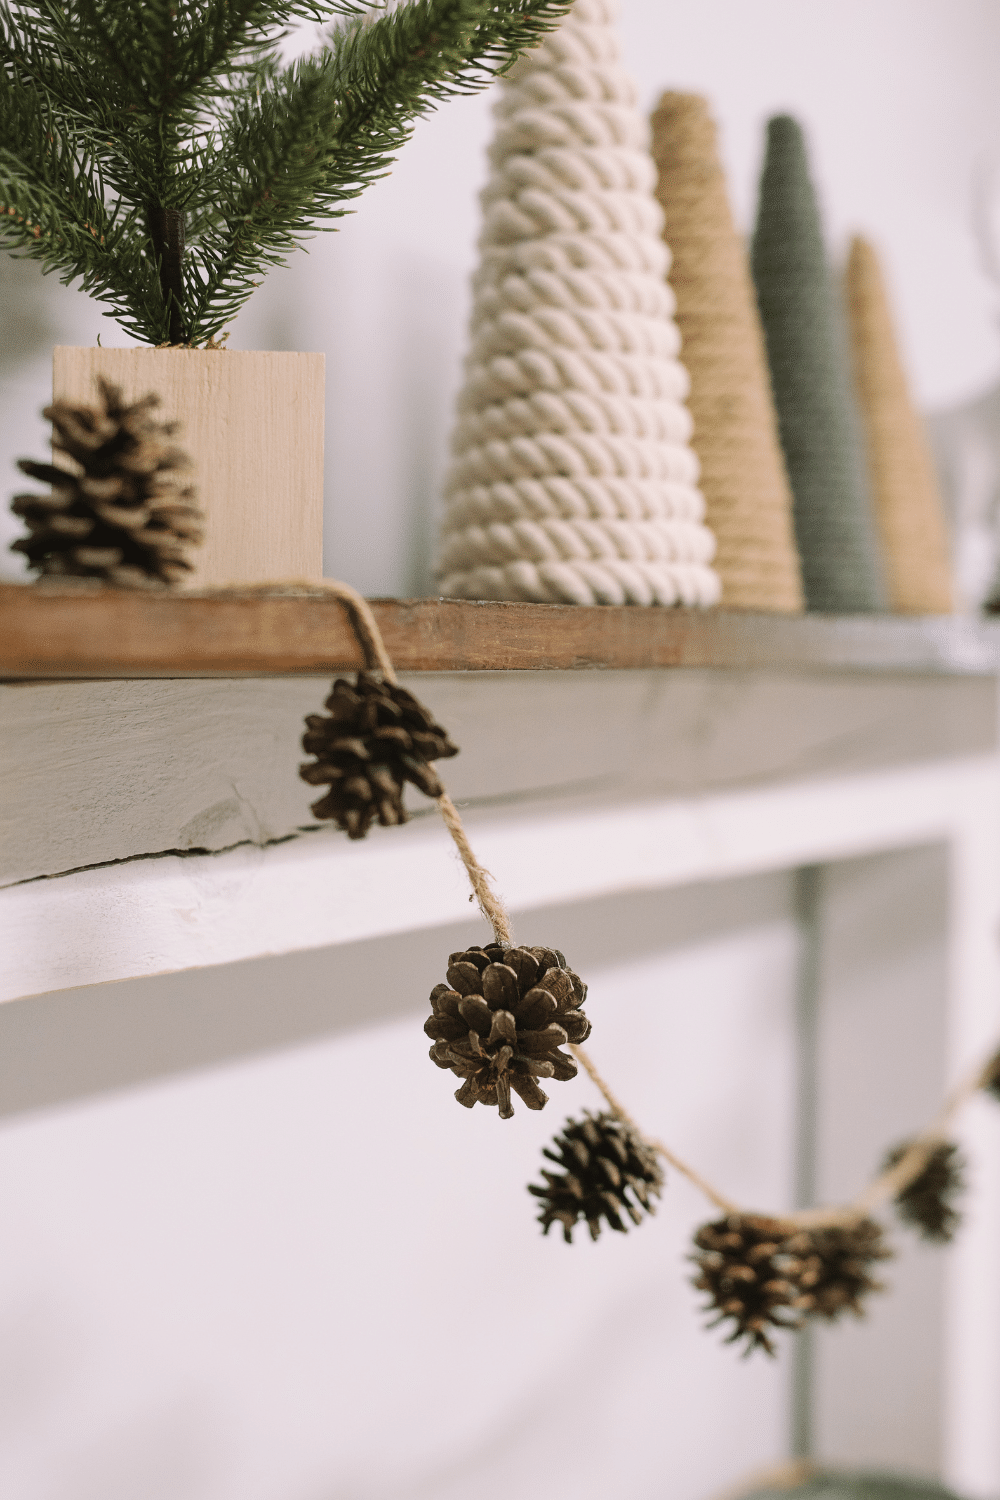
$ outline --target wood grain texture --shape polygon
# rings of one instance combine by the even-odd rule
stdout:
[[[440,820],[435,816],[395,829],[378,829],[356,846],[329,829],[272,847],[242,847],[207,856],[165,855],[159,859],[110,865],[0,890],[0,1001],[56,989],[339,944],[461,921],[473,915],[466,877]],[[877,851],[952,840],[969,841],[986,852],[969,901],[990,903],[977,929],[996,943],[999,773],[995,754],[850,777],[734,789],[705,797],[621,802],[587,810],[554,806],[500,813],[472,810],[466,820],[477,855],[493,874],[521,931],[520,914],[565,903],[853,857]],[[995,1035],[996,956],[983,952],[989,963],[962,977],[966,987],[976,986]]]
[[[632,670],[565,673],[537,672],[429,674],[405,677],[462,749],[458,757],[438,765],[448,788],[463,808],[603,807],[615,799],[704,796],[727,788],[824,778],[993,752],[997,740],[995,679],[765,672]],[[318,711],[329,689],[329,677],[269,680],[148,680],[0,685],[0,885],[171,851],[214,852],[239,844],[263,846],[316,827],[309,808],[319,792],[298,779],[304,716]],[[433,815],[429,801],[413,789],[407,799],[413,811]]]
[[[402,671],[435,671],[679,667],[849,670],[988,675],[1000,672],[1000,621],[960,617],[814,616],[790,618],[734,612],[520,604],[425,599],[372,601],[391,658]],[[141,595],[109,590],[91,591],[64,586],[1,584],[0,589],[0,679],[319,675],[363,664],[343,607],[333,599],[304,592]]]
[[[285,576],[311,578],[322,576],[324,381],[325,355],[316,353],[213,351],[182,349],[109,349],[56,346],[53,357],[53,398],[90,402],[95,398],[98,374],[123,388],[127,398],[136,399],[150,391],[160,394],[162,419],[180,421],[178,440],[195,462],[194,480],[206,519],[205,542],[194,555],[193,587]]]

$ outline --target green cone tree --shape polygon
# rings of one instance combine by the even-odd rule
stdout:
[[[480,89],[560,20],[573,0],[415,0],[389,7],[338,0],[0,0],[0,246],[32,257],[102,300],[126,330],[145,343],[199,345],[218,336],[272,265],[281,264],[306,235],[338,218],[371,181],[385,174],[419,117],[449,95]],[[281,49],[290,29],[303,21],[326,25],[319,50],[285,65]]]
[[[888,607],[872,506],[866,479],[861,437],[838,301],[827,261],[818,201],[812,182],[803,132],[797,121],[784,114],[769,120],[757,219],[752,245],[752,270],[765,337],[780,437],[793,494],[794,522],[808,610],[824,612],[877,612]]]

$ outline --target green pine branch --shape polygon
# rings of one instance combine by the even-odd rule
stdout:
[[[480,89],[563,18],[573,0],[411,0],[371,21],[351,0],[0,0],[0,246],[35,258],[104,301],[124,327],[144,342],[199,344],[219,335],[271,265],[281,264],[306,235],[333,225],[368,184],[386,173],[420,117],[448,97]],[[303,20],[329,22],[334,15],[350,18],[332,26],[319,53],[282,68],[278,46],[290,27]]]

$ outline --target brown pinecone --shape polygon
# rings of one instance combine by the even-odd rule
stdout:
[[[795,1276],[799,1263],[785,1251],[790,1227],[777,1219],[757,1215],[734,1214],[701,1227],[695,1234],[695,1260],[699,1274],[693,1279],[695,1287],[710,1294],[706,1310],[717,1314],[708,1326],[712,1328],[729,1319],[734,1325],[725,1342],[746,1338],[745,1355],[760,1347],[773,1356],[775,1350],[768,1329],[797,1329],[802,1322],[797,1313],[800,1295]]]
[[[179,582],[191,568],[188,549],[202,540],[202,515],[195,503],[195,490],[181,477],[191,464],[185,452],[165,441],[176,431],[176,424],[157,424],[150,415],[160,398],[152,393],[128,406],[119,388],[98,377],[102,405],[96,407],[60,401],[45,409],[44,415],[53,422],[53,448],[72,459],[72,473],[48,463],[19,460],[21,471],[52,486],[51,494],[16,495],[10,508],[27,522],[29,535],[14,542],[11,548],[26,555],[30,566],[44,575],[92,577],[123,587],[161,587]]]
[[[961,1224],[961,1215],[950,1200],[962,1194],[965,1188],[964,1170],[965,1164],[959,1149],[955,1144],[943,1141],[935,1146],[920,1174],[894,1198],[894,1203],[900,1218],[918,1229],[923,1238],[938,1243],[950,1243]],[[889,1170],[899,1162],[913,1143],[903,1142],[886,1154],[882,1170]]]
[[[539,1220],[546,1235],[553,1221],[561,1221],[565,1243],[572,1243],[572,1229],[580,1219],[586,1219],[592,1240],[599,1237],[602,1217],[613,1230],[625,1232],[628,1226],[622,1219],[623,1210],[636,1226],[642,1221],[642,1209],[651,1214],[656,1211],[650,1195],[659,1197],[665,1179],[655,1153],[634,1128],[610,1112],[595,1116],[587,1111],[583,1120],[568,1119],[552,1143],[555,1149],[543,1148],[543,1155],[564,1169],[559,1174],[542,1169],[545,1186],[529,1184],[528,1191],[543,1201]]]
[[[478,1102],[499,1108],[501,1119],[513,1116],[510,1094],[513,1089],[530,1109],[542,1109],[548,1098],[535,1081],[542,1076],[565,1081],[577,1076],[577,1063],[559,1048],[568,1042],[581,1043],[590,1033],[590,1023],[580,1008],[586,998],[586,986],[568,966],[561,952],[543,947],[504,948],[496,944],[450,954],[446,984],[437,984],[430,996],[433,1012],[423,1030],[434,1042],[429,1055],[440,1068],[447,1068],[466,1080],[454,1095],[459,1102],[470,1109]]]
[[[881,1227],[871,1218],[863,1218],[849,1225],[824,1227],[798,1231],[786,1241],[785,1252],[798,1262],[791,1269],[800,1292],[798,1305],[808,1317],[820,1317],[833,1322],[848,1310],[858,1317],[865,1315],[862,1299],[870,1293],[884,1291],[885,1285],[871,1278],[870,1271],[873,1263],[893,1258],[893,1252],[885,1242]]]
[[[328,793],[311,806],[317,819],[331,819],[354,840],[364,837],[376,818],[382,827],[405,823],[409,818],[403,802],[403,784],[409,780],[430,797],[440,797],[444,788],[428,762],[458,754],[458,749],[428,711],[410,692],[398,685],[380,681],[368,671],[359,671],[354,685],[338,677],[325,704],[331,715],[307,715],[302,747],[317,759],[300,767],[300,777],[311,785],[330,785]]]
[[[1000,1052],[999,1050],[987,1066],[983,1077],[982,1088],[1000,1104]]]

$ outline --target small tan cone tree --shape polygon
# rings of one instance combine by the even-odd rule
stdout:
[[[792,498],[778,435],[763,339],[746,252],[733,220],[713,122],[706,101],[699,95],[666,92],[653,115],[653,153],[659,175],[657,195],[665,214],[665,233],[673,258],[669,279],[676,297],[676,320],[682,335],[682,357],[691,378],[689,405],[694,423],[692,442],[701,463],[701,486],[707,505],[706,519],[718,542],[714,566],[721,579],[723,606],[778,612],[798,612],[804,603],[792,514]]]
[[[920,417],[913,406],[897,346],[891,313],[877,253],[868,241],[856,236],[851,245],[845,280],[855,378],[864,427],[875,512],[882,541],[885,572],[892,611],[911,614],[949,613],[954,606],[948,533],[931,454]]]

